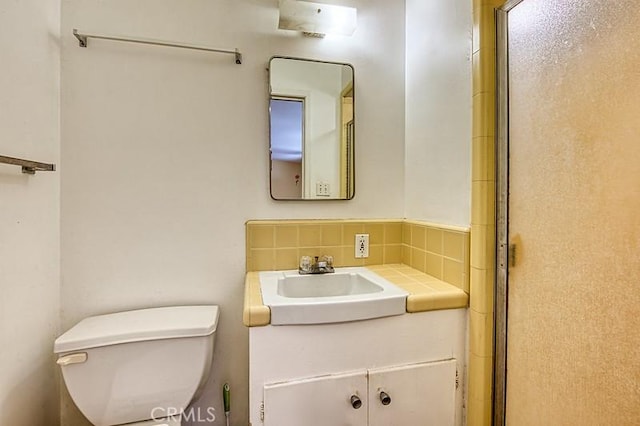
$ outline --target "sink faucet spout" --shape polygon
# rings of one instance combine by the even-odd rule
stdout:
[[[320,258],[317,256],[314,257],[314,261],[312,262],[310,256],[302,256],[300,262],[299,270],[299,274],[323,274],[336,272],[333,266],[333,260],[332,256],[325,255]]]

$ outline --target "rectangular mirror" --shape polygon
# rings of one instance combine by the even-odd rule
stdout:
[[[270,126],[270,183],[271,197],[276,200],[305,200],[352,199],[355,191],[354,156],[355,129],[354,124],[354,69],[348,64],[282,57],[273,57],[269,64],[270,97],[269,104]]]

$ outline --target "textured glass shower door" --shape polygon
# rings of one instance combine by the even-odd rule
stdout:
[[[508,235],[516,263],[508,268],[506,419],[508,426],[535,425],[640,425],[640,5],[637,0],[524,0],[508,12],[509,161]]]

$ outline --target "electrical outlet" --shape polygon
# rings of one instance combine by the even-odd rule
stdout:
[[[369,234],[355,234],[355,258],[369,258]]]

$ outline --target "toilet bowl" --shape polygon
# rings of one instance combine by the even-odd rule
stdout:
[[[75,404],[94,426],[110,426],[126,424],[140,425],[175,426],[181,424],[180,415],[199,395],[209,375],[212,360],[219,310],[218,306],[179,306],[147,309],[123,312],[86,318],[55,340],[54,347],[66,386]]]

